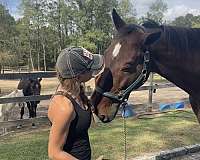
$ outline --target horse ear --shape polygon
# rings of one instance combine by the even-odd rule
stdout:
[[[157,41],[161,36],[161,32],[159,31],[160,32],[150,33],[151,34],[147,33],[145,36],[145,38],[143,43],[146,47],[146,45],[150,45]]]
[[[126,24],[118,14],[114,8],[112,12],[112,17],[115,27],[117,30],[118,32],[119,30],[119,29],[126,25]]]
[[[39,80],[39,83],[42,79],[43,78],[39,78],[38,82]]]

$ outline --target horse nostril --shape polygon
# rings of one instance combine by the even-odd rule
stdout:
[[[100,120],[104,123],[106,123],[110,122],[110,120],[107,116],[103,115],[100,115],[98,116]]]
[[[111,121],[110,120],[108,117],[105,117],[103,121],[103,123],[107,123]]]
[[[105,119],[105,115],[100,115],[98,116],[101,121],[103,121]]]

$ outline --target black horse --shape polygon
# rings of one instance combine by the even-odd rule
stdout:
[[[200,28],[188,28],[171,26],[159,25],[151,21],[146,23],[141,26],[133,24],[126,24],[114,9],[112,15],[117,32],[117,33],[110,45],[105,52],[105,70],[96,80],[96,88],[91,98],[95,108],[95,112],[100,119],[104,122],[109,122],[114,119],[119,108],[119,98],[124,97],[127,99],[130,93],[130,88],[135,89],[141,86],[147,79],[150,72],[155,72],[159,74],[175,84],[190,95],[190,101],[193,110],[199,122],[200,122],[200,51]]]
[[[40,79],[21,79],[18,85],[17,89],[22,89],[23,91],[24,96],[40,95],[41,90],[41,86],[40,81],[41,83],[42,78],[38,78]],[[25,103],[27,103],[27,105],[29,112],[29,118],[33,118],[36,117],[36,113],[37,105],[41,102],[39,101],[30,101]],[[23,119],[24,111],[24,105],[21,109],[20,116],[21,119]]]

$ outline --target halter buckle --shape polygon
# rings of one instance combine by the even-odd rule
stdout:
[[[147,51],[145,51],[144,58],[144,63],[149,63],[150,59],[150,53],[147,49]]]

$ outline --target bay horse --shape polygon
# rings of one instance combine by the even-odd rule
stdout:
[[[147,22],[142,25],[130,24],[126,24],[122,18],[118,14],[114,8],[112,14],[112,18],[117,32],[110,45],[106,50],[104,54],[105,56],[105,68],[103,73],[96,78],[95,86],[95,90],[92,95],[91,99],[95,109],[95,113],[102,122],[109,122],[114,119],[121,103],[125,100],[127,100],[131,91],[141,86],[148,78],[150,72],[154,72],[157,73],[188,93],[190,102],[193,110],[199,122],[200,122],[200,29],[196,28],[189,28],[161,25],[160,25],[152,21]]]
[[[17,87],[17,89],[19,89],[23,90],[24,97],[25,96],[40,95],[41,90],[41,86],[40,81],[41,83],[42,78],[37,79],[37,78],[35,79],[21,79]],[[39,101],[29,101],[31,102],[27,102],[26,101],[29,112],[29,118],[33,118],[37,116],[36,115],[37,105],[41,102]],[[20,119],[23,119],[24,111],[24,105],[21,109],[20,115]],[[34,125],[33,123],[32,125]]]

